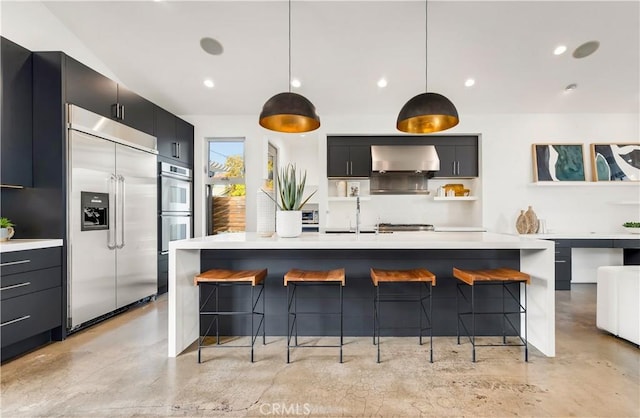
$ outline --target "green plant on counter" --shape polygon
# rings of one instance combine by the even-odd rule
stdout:
[[[622,226],[629,228],[640,228],[640,222],[624,222]]]
[[[287,211],[295,211],[300,210],[309,199],[314,195],[316,191],[310,194],[307,198],[303,200],[303,197],[307,174],[306,169],[302,175],[296,175],[296,166],[292,164],[288,164],[287,166],[281,169],[277,177],[278,196],[279,196],[280,203],[264,190],[261,190],[274,201],[280,210]]]
[[[0,228],[6,228],[13,227],[14,225],[8,218],[4,217],[0,217]]]

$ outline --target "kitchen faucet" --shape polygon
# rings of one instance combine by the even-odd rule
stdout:
[[[360,199],[358,195],[356,198],[356,227],[355,231],[356,235],[359,235],[360,231]]]

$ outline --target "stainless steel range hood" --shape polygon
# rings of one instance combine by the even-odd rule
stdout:
[[[434,172],[440,170],[440,162],[434,145],[416,145],[375,146],[371,146],[372,162],[372,171],[381,173],[390,172],[406,172],[421,173]]]
[[[370,193],[375,194],[429,194],[428,185],[428,178],[433,177],[435,171],[440,170],[440,162],[435,147],[431,145],[408,146],[400,145],[392,146],[371,146],[372,162],[372,174],[370,180]]]

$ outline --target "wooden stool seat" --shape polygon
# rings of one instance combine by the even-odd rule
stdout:
[[[287,363],[290,363],[290,354],[291,348],[323,348],[332,347],[339,348],[339,362],[343,363],[343,288],[345,285],[345,268],[316,271],[312,270],[290,269],[284,276],[284,285],[287,289]],[[309,316],[307,315],[325,316],[334,315],[339,316],[339,323],[340,329],[338,345],[298,345],[298,316]],[[337,286],[339,290],[339,311],[326,311],[324,306],[318,311],[298,311],[297,306],[297,288],[299,287],[330,286]],[[287,286],[290,282],[291,286]]]
[[[475,282],[490,281],[517,281],[526,282],[526,284],[530,284],[530,275],[510,268],[502,268],[482,270],[465,270],[453,268],[453,276],[469,285],[474,285]]]
[[[263,345],[266,344],[265,301],[265,290],[267,269],[250,270],[211,269],[194,276],[194,285],[198,287],[198,303],[199,307],[198,324],[198,363],[201,363],[201,348],[226,346],[231,348],[244,347],[251,347],[250,360],[254,362],[254,345],[262,328]],[[220,317],[230,317],[249,316],[251,323],[251,339],[249,345],[229,345],[220,343]],[[242,308],[221,309],[219,302],[220,287],[230,287],[235,288],[244,286],[250,288],[249,303],[249,309],[239,310]],[[204,345],[204,341],[215,323],[215,331],[216,343]],[[211,318],[203,334],[202,317],[207,317]],[[262,299],[262,311],[256,308],[260,299]],[[254,325],[254,317],[259,319],[257,329]]]
[[[405,270],[384,270],[371,268],[370,270],[371,276],[374,286],[378,286],[378,282],[429,282],[434,286],[436,283],[436,276],[428,270],[422,268]]]
[[[251,282],[252,287],[258,285],[267,277],[267,269],[257,270],[236,270],[212,269],[199,274],[194,277],[194,286],[203,283],[228,282]]]
[[[433,362],[433,340],[432,317],[432,300],[433,287],[436,283],[436,276],[431,272],[423,268],[400,270],[387,270],[370,268],[370,274],[375,290],[373,301],[373,344],[377,346],[377,362],[380,363],[380,334],[381,329],[413,328],[418,330],[419,344],[422,345],[423,332],[429,329],[430,349],[430,362]],[[380,323],[381,315],[380,302],[405,303],[416,303],[418,308],[419,327],[397,327],[399,326],[381,328]],[[416,283],[419,288],[416,296],[414,293],[397,293],[398,288],[414,286],[405,283]],[[381,299],[381,287],[385,288],[389,287],[397,289],[395,294],[385,294]],[[423,296],[423,285],[428,292],[427,296]],[[427,299],[429,303],[428,311],[424,304]],[[427,322],[426,327],[423,326],[423,315]],[[396,286],[403,283],[406,285],[403,286]],[[382,283],[387,283],[388,285],[382,286]]]
[[[460,345],[460,325],[465,330],[472,347],[472,361],[476,362],[476,347],[489,346],[523,346],[525,361],[528,361],[527,324],[527,286],[530,282],[530,275],[511,268],[504,268],[477,270],[464,270],[453,267],[453,276],[458,280],[456,294],[457,329],[457,341]],[[481,344],[476,341],[476,316],[490,316],[500,315],[502,319],[502,344]],[[481,285],[492,286],[500,286],[502,290],[502,299],[500,308],[496,310],[477,310],[476,305],[474,288]],[[507,324],[515,332],[520,344],[507,343]],[[460,311],[459,294],[469,307],[469,311]],[[513,322],[522,317],[524,333],[520,331],[520,326]],[[470,299],[463,290],[468,284],[470,291]],[[524,302],[521,298],[519,289],[524,283],[523,292]],[[511,308],[506,306],[507,298],[511,305],[517,305]],[[514,284],[519,287],[513,289]],[[466,324],[464,318],[467,318]]]
[[[289,270],[284,276],[284,286],[287,286],[288,282],[340,282],[342,286],[345,286],[345,271],[344,267],[339,269],[320,271],[316,271],[296,269]]]

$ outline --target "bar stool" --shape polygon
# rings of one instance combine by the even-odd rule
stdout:
[[[388,302],[403,303],[408,302],[413,303],[417,302],[419,310],[418,314],[420,323],[418,328],[419,332],[419,344],[422,345],[423,331],[429,330],[430,344],[430,362],[433,363],[432,298],[432,288],[436,283],[436,276],[428,270],[422,268],[406,270],[384,270],[371,268],[370,271],[372,282],[376,289],[374,296],[374,315],[373,344],[377,346],[377,363],[380,363],[380,302]],[[398,294],[389,294],[380,299],[380,290],[382,283],[396,284],[399,283],[412,283],[410,282],[419,283],[419,294],[417,298],[406,295]],[[429,311],[428,314],[423,302],[428,298],[429,300]],[[427,326],[423,328],[423,314],[427,321]],[[423,296],[423,287],[428,290],[427,296]],[[388,327],[384,329],[400,329],[397,327]],[[414,329],[417,327],[406,327]]]
[[[311,348],[316,348],[339,347],[340,351],[340,363],[344,362],[342,349],[343,343],[343,288],[345,285],[345,270],[341,268],[337,269],[324,271],[314,271],[295,269],[288,271],[284,276],[284,286],[287,287],[287,363],[290,363],[290,347]],[[298,344],[297,315],[339,315],[340,321],[340,340],[339,345],[323,345],[307,346]],[[335,284],[339,287],[339,300],[340,308],[338,312],[315,312],[311,311],[297,312],[297,286],[325,286]],[[294,344],[290,344],[293,336]]]
[[[530,282],[530,276],[520,271],[508,268],[503,268],[483,270],[465,270],[453,268],[453,276],[460,281],[457,285],[456,298],[457,326],[457,341],[460,345],[460,324],[464,328],[472,345],[472,361],[476,362],[476,347],[485,346],[525,346],[525,361],[528,362],[527,325],[527,286]],[[475,332],[476,320],[477,315],[502,315],[502,344],[477,344]],[[490,311],[476,312],[475,301],[475,287],[480,285],[487,286],[493,285],[502,287],[502,311]],[[511,327],[517,334],[521,344],[507,344],[506,337],[505,322],[508,322]],[[524,338],[521,334],[520,330],[514,325],[508,315],[524,314]],[[524,306],[520,300],[519,294],[514,294],[508,285],[516,283],[524,283]],[[506,291],[518,305],[517,310],[506,311],[505,306]],[[458,298],[461,294],[466,302],[470,304],[470,311],[460,312]],[[464,322],[462,317],[471,315],[471,333]],[[468,285],[471,289],[471,299],[469,300],[461,288]]]
[[[216,323],[216,346],[221,346],[219,332],[219,316],[228,316],[249,315],[251,319],[251,345],[222,345],[230,348],[243,347],[251,347],[251,362],[254,362],[254,344],[262,327],[263,344],[266,344],[265,325],[265,299],[264,292],[267,269],[257,270],[234,270],[212,269],[195,276],[194,283],[199,289],[199,304],[198,331],[200,335],[200,321],[202,316],[213,316],[203,336],[199,336],[198,347],[198,363],[201,363],[201,349],[213,345],[203,345],[204,340],[209,333],[214,322]],[[251,294],[251,307],[249,311],[219,311],[219,286],[241,286],[250,284]],[[215,310],[204,310],[209,300],[215,296]],[[254,318],[257,314],[260,320],[254,332]],[[262,312],[256,311],[257,304],[262,298]],[[209,292],[203,302],[203,293],[207,288],[211,288]],[[257,296],[254,295],[256,286],[260,288]]]

